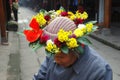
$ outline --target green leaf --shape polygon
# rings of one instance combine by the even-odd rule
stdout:
[[[61,5],[60,10],[66,11],[65,10]]]
[[[76,51],[80,53],[81,54],[83,54],[84,51],[82,47],[80,46],[79,45],[76,49]]]
[[[96,21],[91,21],[87,22],[87,23],[91,23],[96,24],[98,22]],[[86,24],[86,23],[85,23],[85,24]]]
[[[35,43],[30,43],[29,45],[33,50],[34,51],[35,51],[43,46],[43,44],[40,44],[39,41]]]
[[[82,38],[78,38],[77,41],[80,43],[82,43],[86,45],[91,45],[93,43],[89,42],[91,41],[84,37],[80,37]]]
[[[40,9],[42,10],[38,11],[44,14],[46,12],[48,12],[44,9]]]
[[[68,54],[69,50],[67,46],[62,46],[61,49],[63,53]]]
[[[46,49],[45,52],[48,57],[53,57],[54,55],[48,51]]]
[[[92,32],[96,31],[98,27],[99,26],[93,26]]]
[[[24,36],[24,34],[21,30],[21,32],[17,32],[17,34]]]

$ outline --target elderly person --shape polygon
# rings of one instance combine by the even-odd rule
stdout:
[[[78,52],[71,49],[68,54],[66,54],[63,52],[62,51],[57,54],[56,54],[52,57],[46,57],[45,61],[42,63],[40,69],[37,74],[34,75],[34,79],[32,80],[112,80],[112,71],[108,63],[101,57],[100,56],[97,52],[88,46],[86,45],[85,45],[81,47],[83,47],[83,52],[82,54]],[[72,31],[76,29],[76,25],[69,19],[64,17],[59,17],[55,19],[45,28],[44,34],[46,34],[50,36],[53,40],[55,39],[57,35],[56,35],[57,33],[61,28],[66,31],[72,30]]]
[[[29,45],[35,50],[42,46],[45,46],[46,56],[47,54],[45,61],[42,63],[40,68],[38,72],[34,75],[33,80],[112,80],[112,71],[109,64],[98,54],[95,50],[88,46],[90,43],[90,42],[85,36],[95,31],[96,28],[94,27],[93,26],[92,22],[84,23],[83,25],[83,22],[87,17],[88,16],[86,12],[81,13],[80,14],[78,10],[75,14],[71,12],[66,12],[62,7],[61,9],[57,11],[53,11],[47,12],[42,10],[42,11],[32,18],[30,25],[31,29],[29,30],[25,30],[24,33],[26,35],[26,39],[31,43]]]

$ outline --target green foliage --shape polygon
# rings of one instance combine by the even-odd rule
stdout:
[[[61,47],[61,51],[66,54],[68,54],[69,50],[67,46],[66,45]]]
[[[43,13],[43,14],[47,12],[45,9],[41,9],[39,12]]]
[[[87,45],[91,45],[92,44],[87,38],[83,37],[79,38],[76,40],[80,43]]]
[[[94,24],[93,25],[97,23],[97,21],[90,21],[84,24],[90,23]]]
[[[84,50],[83,50],[82,46],[79,46],[76,48],[75,49],[78,53],[83,54]]]
[[[29,48],[30,46],[33,50],[34,51],[35,51],[40,48],[44,46],[44,45],[39,43],[39,41],[34,43],[29,43]]]

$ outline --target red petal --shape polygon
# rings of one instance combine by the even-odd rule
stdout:
[[[24,30],[24,35],[25,33],[26,38],[29,42],[33,42],[37,40],[42,34],[43,31],[40,29],[39,31],[29,30]]]
[[[30,23],[29,25],[32,29],[36,31],[36,30],[40,30],[38,29],[40,28],[38,23],[35,18],[33,18]]]

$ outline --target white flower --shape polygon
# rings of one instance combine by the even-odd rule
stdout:
[[[50,39],[48,40],[47,40],[46,44],[50,43],[54,44],[52,40]]]
[[[79,29],[83,29],[87,27],[83,24],[79,24],[78,27]]]

